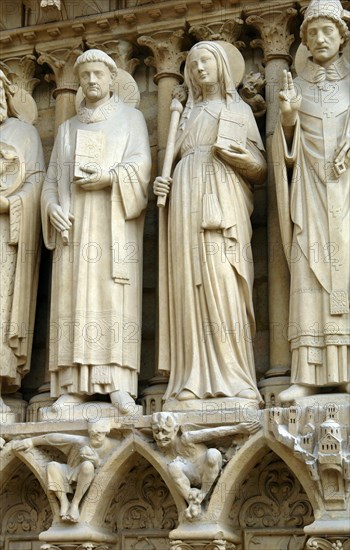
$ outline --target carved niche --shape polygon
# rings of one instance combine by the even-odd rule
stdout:
[[[36,547],[34,541],[38,541],[39,534],[51,526],[52,518],[51,509],[47,498],[39,482],[34,475],[24,464],[20,464],[13,475],[8,482],[3,484],[0,495],[0,506],[1,528],[0,545],[6,541],[5,547],[14,550],[17,548],[22,548],[21,543],[32,541],[32,548]]]
[[[177,510],[168,488],[159,474],[144,458],[140,457],[122,483],[116,489],[105,519],[105,527],[119,533],[118,549],[123,550],[168,550],[169,546],[168,533],[177,526]]]
[[[266,548],[270,550],[303,550],[306,542],[307,537],[303,532],[303,527],[313,522],[313,512],[311,504],[300,483],[289,468],[276,454],[271,451],[264,458],[250,473],[248,479],[242,484],[238,496],[234,502],[230,514],[230,518],[236,529],[242,529],[243,550],[255,550]]]

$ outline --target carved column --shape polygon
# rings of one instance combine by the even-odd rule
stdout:
[[[136,58],[132,58],[133,50],[133,46],[131,42],[124,40],[109,40],[101,42],[94,40],[86,43],[90,48],[94,48],[99,49],[103,51],[109,55],[115,62],[118,68],[120,68],[128,72],[132,75],[139,64],[140,60]]]
[[[186,59],[186,52],[181,52],[181,47],[184,33],[182,30],[172,31],[168,31],[159,31],[147,36],[142,36],[138,39],[138,43],[149,48],[154,55],[145,59],[146,64],[156,67],[157,72],[153,80],[158,86],[158,172],[162,164],[167,138],[170,120],[170,108],[172,89],[183,80],[180,70],[181,63]]]
[[[290,24],[297,14],[296,10],[287,5],[285,9],[272,9],[261,11],[259,15],[253,14],[246,18],[246,23],[253,26],[259,31],[261,38],[252,41],[251,46],[263,48],[264,56],[267,112],[266,117],[266,144],[269,167],[267,186],[268,212],[269,273],[269,307],[270,329],[270,369],[278,375],[290,366],[290,356],[287,338],[287,329],[289,314],[289,273],[284,253],[280,234],[272,160],[272,138],[279,112],[278,94],[280,90],[282,71],[289,68],[292,59],[289,53],[289,49],[294,40],[294,35],[290,33]]]
[[[9,71],[8,75],[13,83],[20,88],[21,88],[31,95],[35,87],[39,82],[40,79],[34,78],[36,63],[36,57],[31,53],[19,56],[12,56],[4,59],[3,61]]]
[[[186,52],[181,51],[182,42],[184,33],[183,30],[172,31],[159,31],[147,36],[141,36],[138,40],[139,44],[147,47],[152,51],[153,55],[145,60],[146,64],[156,67],[157,72],[154,78],[154,82],[158,85],[158,107],[157,126],[158,148],[158,167],[157,174],[160,174],[163,162],[170,120],[170,104],[174,87],[184,80],[180,72],[181,63],[186,59]],[[158,248],[159,266],[159,278],[165,281],[167,280],[167,252],[160,239]],[[167,235],[167,213],[165,208],[159,208],[159,232]],[[158,304],[166,304],[168,299],[167,295],[162,293],[167,286],[166,283],[160,287],[158,298]],[[159,327],[157,331],[157,343],[165,337],[168,333],[168,327]],[[157,355],[157,371],[162,369],[162,359]],[[162,385],[162,380],[158,376],[158,380]]]
[[[51,49],[39,45],[37,49],[40,55],[38,59],[39,64],[47,63],[53,71],[53,75],[48,75],[49,80],[54,80],[57,86],[53,93],[56,100],[55,115],[55,132],[57,132],[58,126],[67,119],[75,115],[76,111],[75,106],[75,97],[78,87],[78,81],[73,72],[73,66],[78,56],[82,53],[81,44],[80,39],[67,45],[63,45],[59,48]]]

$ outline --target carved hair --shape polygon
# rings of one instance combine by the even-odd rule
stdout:
[[[96,49],[92,49],[86,51],[78,57],[74,65],[73,69],[75,74],[77,74],[78,68],[81,64],[89,62],[101,62],[105,64],[113,75],[117,75],[118,70],[117,66],[112,58],[107,54],[101,50]]]

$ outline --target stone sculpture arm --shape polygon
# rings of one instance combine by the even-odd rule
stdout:
[[[14,441],[13,448],[17,451],[27,451],[31,449],[36,446],[43,445],[48,445],[57,446],[77,443],[81,442],[82,443],[86,441],[80,436],[66,434],[52,433],[25,439],[18,441]]]
[[[212,428],[205,428],[200,430],[194,431],[187,431],[182,434],[181,439],[184,444],[199,443],[203,443],[210,440],[214,440],[220,438],[228,436],[232,436],[238,434],[254,434],[260,429],[260,425],[259,421],[253,421],[251,422],[243,422],[236,424],[233,426],[223,426]]]

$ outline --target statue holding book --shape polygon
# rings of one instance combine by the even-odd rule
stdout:
[[[141,326],[142,256],[144,214],[147,202],[150,167],[150,152],[146,125],[142,114],[136,109],[126,104],[113,90],[118,78],[118,70],[113,60],[101,50],[88,50],[77,59],[75,68],[85,98],[78,109],[77,115],[60,126],[53,150],[42,197],[43,232],[46,246],[53,251],[50,342],[51,395],[58,398],[52,407],[54,412],[72,403],[80,404],[93,394],[109,394],[112,402],[121,414],[131,413],[137,392],[137,376],[140,364]]]
[[[237,49],[228,43],[204,41],[196,44],[189,53],[185,69],[185,79],[189,92],[187,102],[179,124],[174,156],[179,158],[172,177],[157,177],[154,184],[154,194],[168,199],[167,234],[160,237],[167,243],[167,277],[160,277],[160,284],[167,284],[168,302],[160,304],[160,370],[170,371],[170,378],[165,399],[182,401],[221,397],[235,397],[261,401],[256,385],[252,342],[255,328],[252,298],[253,268],[250,246],[251,232],[250,216],[253,208],[253,186],[264,181],[266,169],[262,143],[251,109],[238,95],[235,84],[240,79],[236,71],[243,73],[237,62]]]

